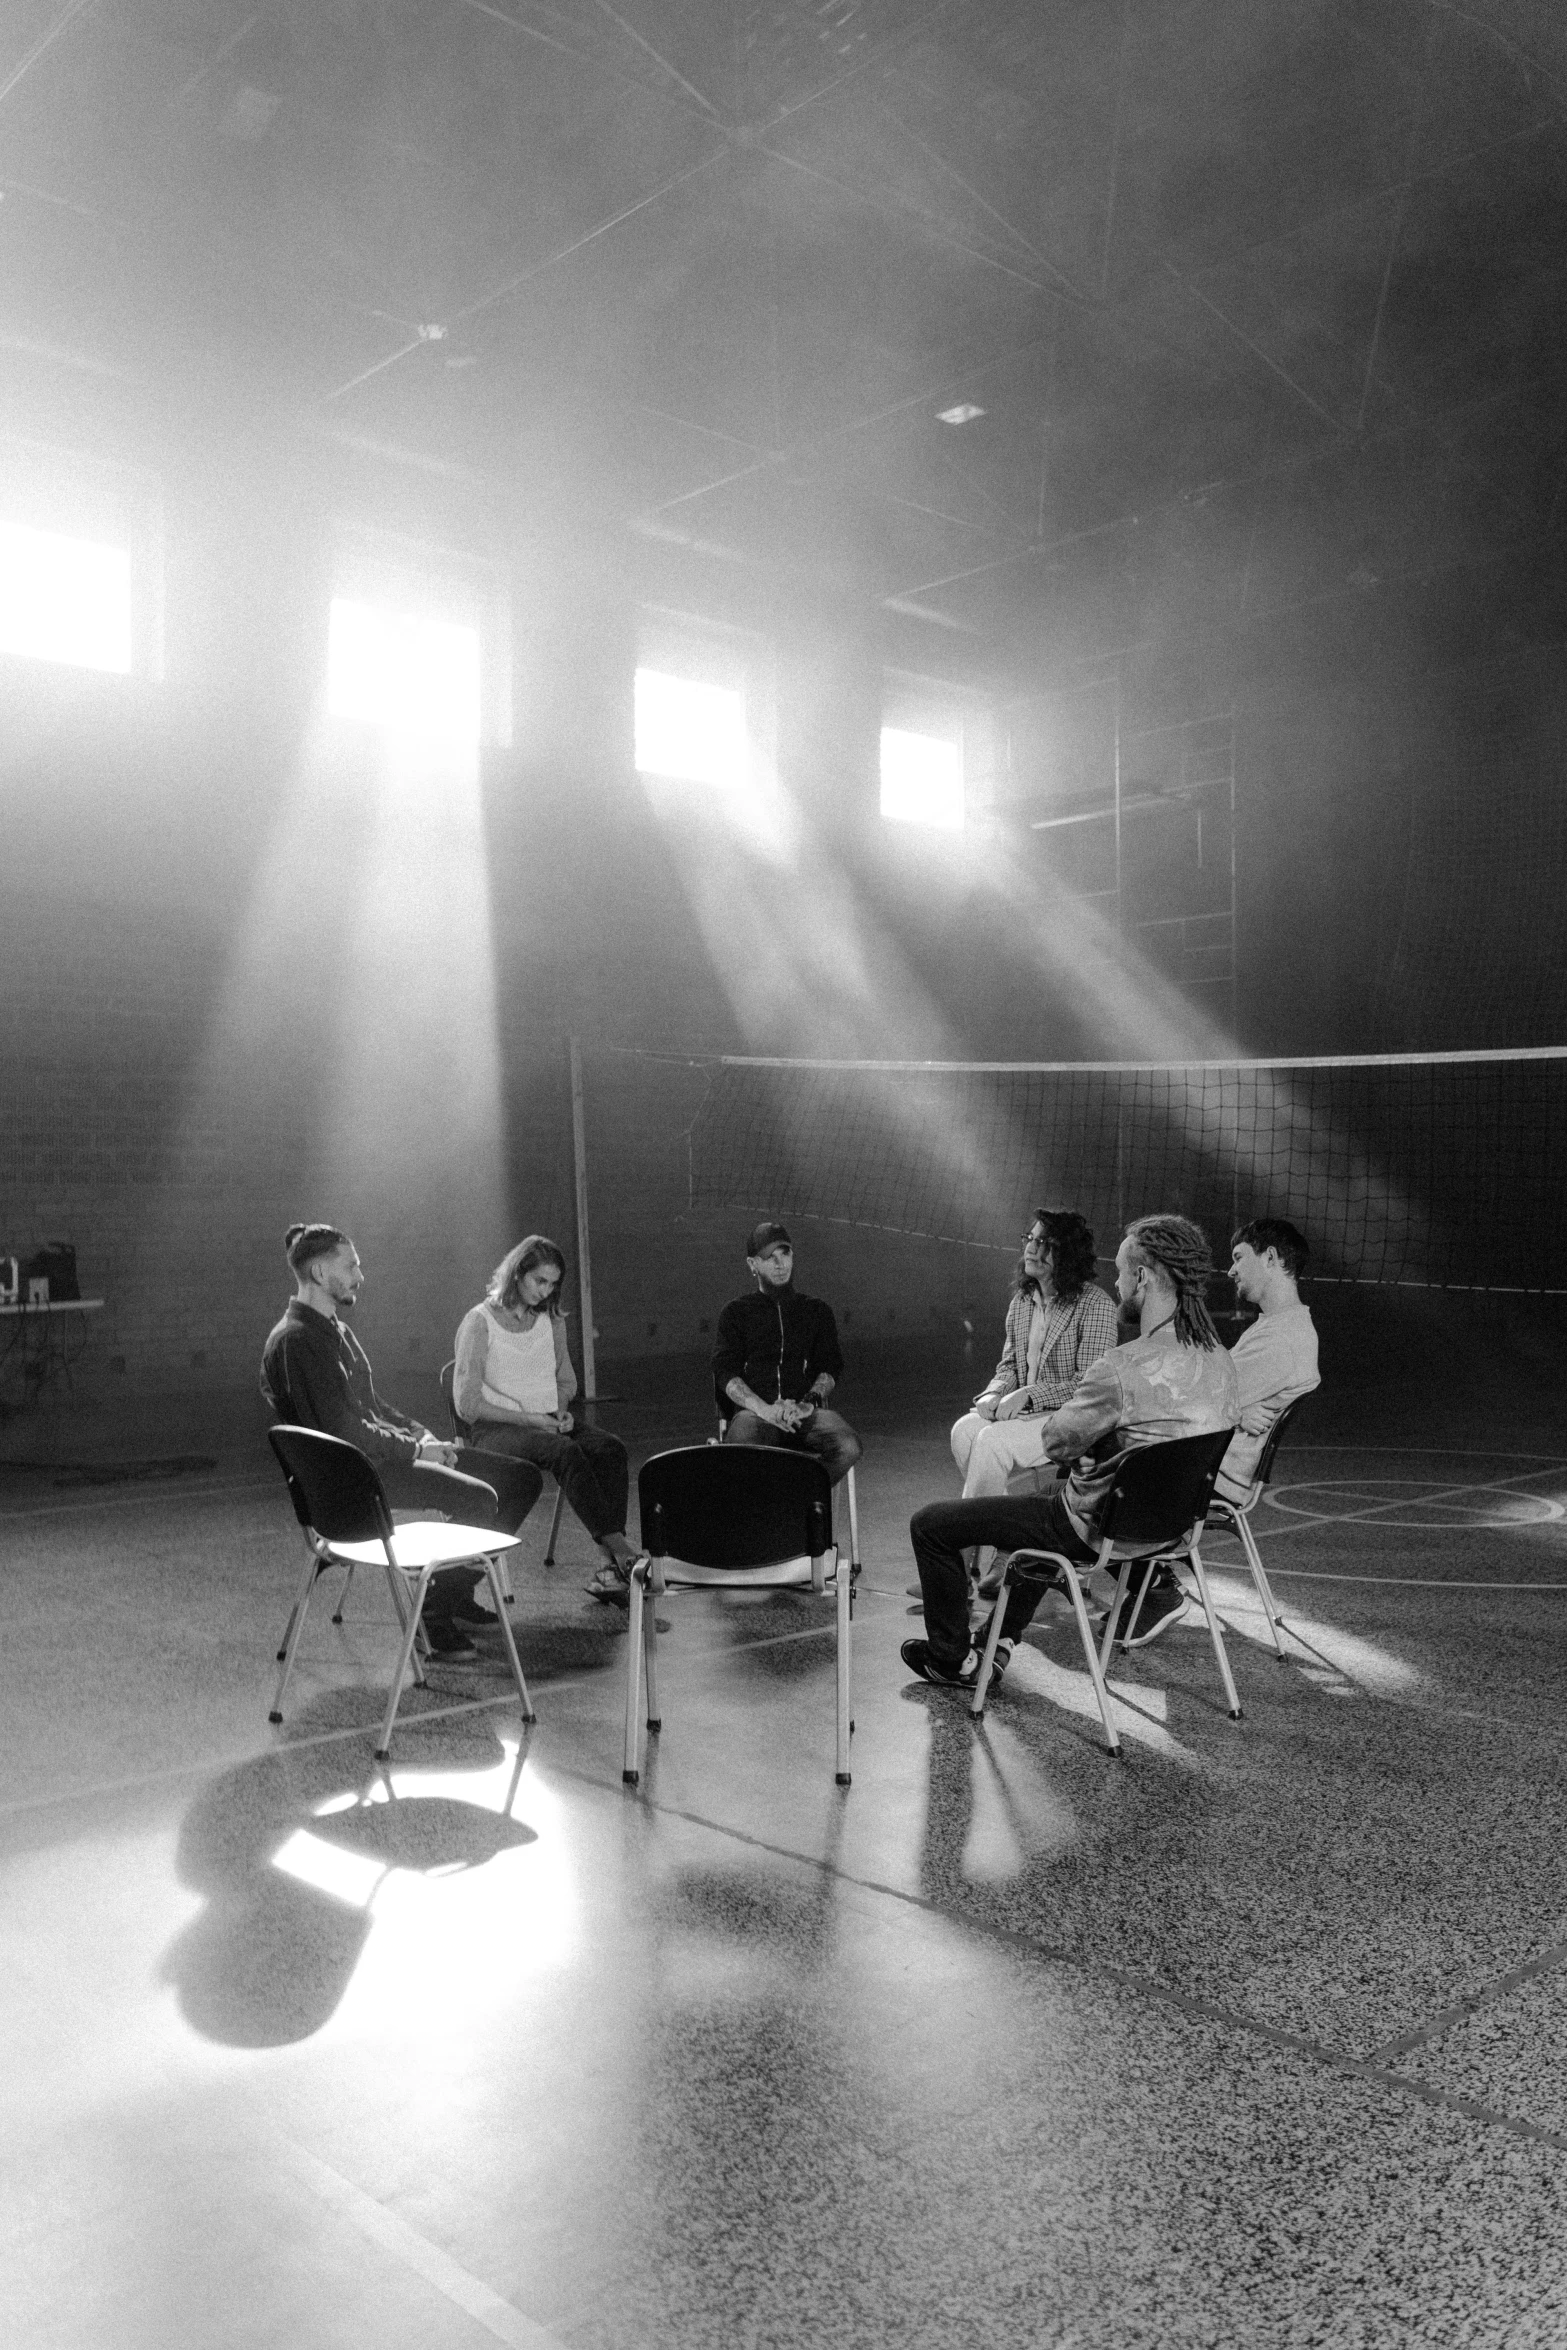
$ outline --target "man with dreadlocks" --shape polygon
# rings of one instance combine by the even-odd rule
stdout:
[[[1094,1522],[1113,1481],[1112,1459],[1129,1448],[1219,1431],[1237,1424],[1239,1412],[1235,1366],[1220,1342],[1204,1301],[1207,1283],[1214,1270],[1207,1240],[1199,1227],[1181,1215],[1146,1216],[1129,1225],[1117,1255],[1117,1293],[1124,1315],[1137,1320],[1138,1336],[1100,1357],[1081,1377],[1071,1398],[1045,1423],[1044,1454],[1067,1472],[1051,1494],[989,1497],[929,1505],[914,1514],[910,1529],[921,1585],[927,1637],[903,1643],[902,1660],[925,1680],[967,1688],[974,1685],[983,1633],[970,1636],[964,1549],[972,1545],[1055,1550],[1084,1565],[1097,1558]],[[1000,1675],[1050,1583],[1033,1581],[1012,1586],[993,1670]],[[1162,1601],[1151,1630],[1138,1621],[1137,1646],[1175,1621],[1183,1605],[1178,1589]]]

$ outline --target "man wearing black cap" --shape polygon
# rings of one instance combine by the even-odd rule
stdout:
[[[750,1232],[745,1253],[756,1290],[725,1306],[719,1318],[713,1360],[715,1390],[726,1442],[780,1444],[807,1450],[820,1459],[836,1484],[861,1456],[861,1440],[842,1416],[826,1408],[843,1364],[831,1307],[793,1287],[793,1244],[783,1223],[765,1219]]]

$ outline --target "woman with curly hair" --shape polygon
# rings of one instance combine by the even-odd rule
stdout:
[[[560,1299],[566,1268],[562,1250],[544,1235],[531,1234],[509,1252],[492,1274],[485,1298],[465,1316],[456,1335],[453,1401],[457,1417],[472,1426],[475,1443],[486,1451],[529,1461],[554,1474],[570,1506],[603,1552],[604,1564],[587,1588],[597,1599],[623,1599],[636,1551],[625,1535],[630,1473],[625,1445],[614,1435],[574,1419],[570,1408],[577,1389]]]
[[[1010,1476],[1042,1465],[1045,1420],[1072,1395],[1083,1372],[1115,1345],[1117,1320],[1114,1304],[1095,1281],[1096,1259],[1093,1232],[1075,1210],[1035,1210],[1014,1277],[1014,1293],[1006,1316],[1004,1348],[994,1376],[951,1430],[951,1444],[966,1498],[1005,1493]]]

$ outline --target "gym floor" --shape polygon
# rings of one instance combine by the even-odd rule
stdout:
[[[1396,1416],[1326,1389],[1292,1431],[1258,1529],[1289,1632],[1280,1664],[1232,1541],[1207,1548],[1246,1716],[1230,1721],[1201,1626],[1177,1628],[1111,1677],[1126,1757],[1107,1758],[1068,1616],[1042,1613],[987,1720],[904,1672],[911,1507],[952,1488],[948,1396],[912,1387],[864,1411],[853,1787],[834,1786],[832,1603],[805,1595],[669,1597],[661,1732],[637,1790],[621,1787],[622,1619],[583,1596],[592,1546],[568,1518],[556,1567],[541,1566],[547,1510],[528,1524],[514,1617],[538,1720],[524,1735],[493,1636],[406,1700],[389,1770],[371,1757],[394,1636],[387,1596],[360,1579],[340,1630],[317,1598],[283,1729],[266,1724],[276,1645],[304,1554],[279,1478],[254,1440],[184,1477],[98,1488],[7,1472],[3,1843],[11,2339],[39,2349],[484,2350],[733,2350],[733,2345],[1250,2346],[1552,2346],[1567,2340],[1567,1914],[1560,1660],[1567,1605],[1567,1449],[1553,1408],[1486,1441],[1473,1407],[1407,1399]],[[617,1415],[638,1456],[690,1435],[644,1404]]]

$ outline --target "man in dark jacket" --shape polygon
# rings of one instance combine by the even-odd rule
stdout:
[[[447,1442],[377,1395],[367,1353],[340,1316],[357,1301],[364,1275],[352,1241],[333,1226],[295,1225],[284,1238],[297,1293],[265,1342],[261,1376],[262,1395],[281,1422],[317,1429],[351,1443],[373,1461],[391,1507],[516,1534],[542,1489],[542,1475],[534,1464]],[[477,1651],[460,1627],[494,1622],[473,1605],[478,1572],[456,1567],[432,1577],[422,1620],[436,1654],[475,1655]]]
[[[828,1304],[794,1289],[792,1240],[783,1224],[769,1220],[756,1225],[746,1243],[746,1260],[756,1285],[753,1293],[727,1304],[719,1317],[713,1361],[715,1392],[727,1442],[781,1444],[809,1451],[822,1461],[836,1484],[861,1456],[860,1438],[846,1420],[826,1407],[843,1366],[834,1317]]]

